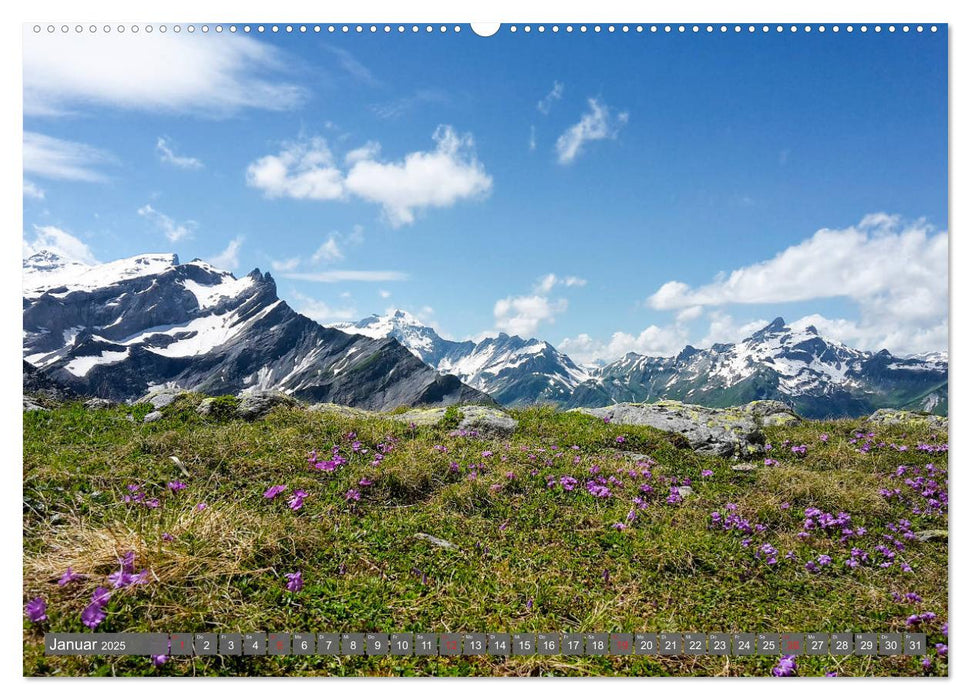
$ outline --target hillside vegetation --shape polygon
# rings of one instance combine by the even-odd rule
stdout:
[[[196,413],[199,397],[187,396],[166,407],[160,420],[143,424],[148,404],[91,410],[76,403],[24,414],[24,604],[39,597],[46,603],[46,621],[24,620],[25,675],[770,675],[779,657],[276,657],[132,658],[43,656],[44,631],[85,632],[91,627],[92,594],[102,586],[112,591],[94,631],[221,632],[614,632],[927,632],[927,657],[796,657],[796,675],[947,675],[947,436],[916,425],[875,427],[857,419],[765,428],[771,449],[748,468],[729,458],[699,456],[667,433],[539,407],[513,412],[520,425],[509,439],[457,432],[458,410],[433,426],[408,426],[387,418],[280,407],[256,422],[237,420],[231,410]],[[78,578],[59,585],[68,567]]]

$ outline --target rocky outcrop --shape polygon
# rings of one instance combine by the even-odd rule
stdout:
[[[458,406],[455,425],[446,425],[447,408],[428,408],[416,409],[402,413],[389,415],[389,418],[399,422],[421,426],[439,425],[483,437],[503,437],[513,434],[519,422],[503,411],[489,407],[473,405]]]
[[[686,439],[693,450],[701,454],[728,456],[737,455],[744,456],[761,452],[766,441],[761,429],[766,425],[787,424],[801,420],[783,403],[771,401],[758,401],[738,407],[718,409],[672,401],[662,401],[652,404],[624,403],[602,408],[575,410],[620,425],[642,425],[681,435]]]
[[[948,418],[944,416],[887,408],[876,411],[867,418],[868,422],[880,425],[888,425],[892,426],[901,425],[921,428],[925,427],[946,432],[948,428]]]

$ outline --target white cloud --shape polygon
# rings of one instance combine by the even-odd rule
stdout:
[[[755,332],[767,326],[770,321],[761,319],[738,323],[731,315],[717,309],[709,314],[709,327],[707,335],[699,342],[700,347],[708,348],[715,343],[735,343],[749,337]]]
[[[309,140],[286,143],[280,154],[263,156],[247,167],[247,184],[264,192],[265,196],[272,198],[287,197],[295,199],[334,200],[344,196],[343,173],[336,167],[333,156],[324,138],[316,137]]]
[[[554,102],[559,101],[562,97],[564,88],[564,84],[558,81],[554,81],[553,87],[545,97],[537,103],[537,109],[545,115],[549,113]]]
[[[492,180],[476,157],[472,135],[458,135],[450,126],[438,126],[432,137],[436,145],[434,151],[418,151],[407,154],[401,162],[381,162],[371,159],[360,160],[354,163],[347,175],[345,183],[349,192],[380,205],[392,226],[408,225],[414,221],[415,211],[430,207],[448,207],[463,199],[485,196],[491,191]]]
[[[23,183],[23,197],[33,199],[43,200],[45,197],[45,193],[43,189],[36,185],[33,181],[24,178]]]
[[[571,338],[566,338],[556,347],[562,352],[568,354],[575,362],[588,363],[600,360],[609,362],[620,358],[630,352],[652,356],[668,356],[676,354],[688,343],[688,329],[680,324],[664,326],[651,325],[636,335],[620,331],[613,333],[608,341],[604,342],[593,338],[589,334],[583,333]]]
[[[530,151],[535,151],[537,147],[535,126],[531,125],[530,130],[530,134],[528,143],[528,147]]]
[[[476,157],[472,135],[459,135],[449,126],[439,126],[433,134],[435,150],[412,152],[396,163],[379,161],[380,144],[372,141],[347,153],[344,159],[350,170],[343,172],[325,140],[319,137],[285,144],[280,154],[263,156],[249,165],[247,172],[247,185],[262,190],[267,197],[288,197],[296,199],[336,200],[354,196],[380,205],[388,221],[395,227],[414,222],[416,211],[431,207],[449,207],[460,200],[488,195],[493,181]]]
[[[552,323],[557,315],[566,311],[568,303],[565,299],[552,300],[545,296],[537,294],[523,296],[509,297],[498,300],[494,306],[495,327],[499,330],[510,334],[528,337],[535,334],[540,324],[545,322]]]
[[[372,105],[371,109],[375,115],[382,119],[395,119],[425,104],[439,104],[444,105],[450,102],[449,96],[442,92],[430,89],[420,89],[410,95],[383,103]]]
[[[329,283],[349,281],[372,282],[397,281],[404,281],[409,278],[408,274],[400,271],[374,270],[329,270],[320,272],[299,272],[285,273],[282,277],[295,280]]]
[[[678,281],[665,282],[647,301],[654,309],[673,310],[696,306],[717,307],[732,304],[774,304],[840,297],[853,301],[859,309],[860,321],[850,322],[844,319],[822,320],[818,326],[830,328],[836,339],[866,349],[886,348],[894,352],[914,352],[940,348],[946,341],[948,302],[948,232],[936,231],[924,221],[904,222],[900,217],[879,213],[866,216],[858,225],[839,230],[821,229],[811,237],[779,253],[774,257],[719,276],[711,283],[697,287]],[[920,345],[933,339],[938,345],[926,347]]]
[[[50,179],[89,182],[99,182],[104,181],[108,178],[96,168],[116,162],[111,154],[86,144],[56,138],[35,132],[25,131],[23,138],[23,172]]]
[[[239,265],[239,251],[243,242],[243,238],[238,236],[230,241],[225,249],[219,253],[211,257],[208,261],[215,267],[231,271],[236,269]]]
[[[699,318],[702,314],[704,310],[703,306],[697,305],[684,308],[683,310],[679,311],[676,317],[678,322],[687,322]]]
[[[203,162],[198,158],[186,156],[181,156],[174,153],[167,139],[163,137],[157,138],[156,151],[161,162],[169,164],[181,169],[200,169],[204,167]]]
[[[151,205],[147,204],[137,210],[139,215],[153,222],[158,229],[162,232],[169,241],[174,243],[190,236],[196,227],[196,222],[190,220],[183,223],[177,222],[169,216],[155,209]]]
[[[270,264],[273,271],[280,272],[293,271],[299,266],[301,261],[299,257],[294,257],[283,260],[271,260]]]
[[[300,313],[322,324],[332,323],[340,321],[354,320],[358,318],[357,310],[353,307],[334,307],[325,302],[299,293],[294,291],[295,309]]]
[[[372,87],[380,86],[381,82],[375,77],[371,71],[352,54],[348,51],[334,46],[325,46],[323,47],[337,56],[339,64],[350,75],[357,80]]]
[[[362,146],[347,152],[344,158],[345,163],[350,166],[359,161],[363,161],[372,160],[378,157],[381,147],[378,142],[370,141]]]
[[[383,299],[391,298],[392,294],[391,292],[387,290],[381,289],[382,290],[378,290],[378,295]]]
[[[615,139],[623,125],[627,123],[629,116],[627,112],[623,112],[615,116],[611,114],[610,108],[596,98],[588,98],[588,104],[589,110],[581,116],[580,121],[567,129],[557,140],[555,148],[559,164],[571,164],[581,153],[587,142],[607,139]]]
[[[88,245],[76,237],[61,229],[54,226],[38,226],[34,225],[34,237],[29,241],[25,235],[23,242],[22,253],[24,258],[45,250],[49,251],[69,260],[91,265],[99,263]]]
[[[108,34],[83,32],[52,36],[25,31],[23,45],[24,113],[34,115],[61,115],[93,104],[156,113],[188,113],[211,118],[227,117],[245,108],[287,110],[301,104],[306,94],[303,89],[282,79],[288,67],[286,57],[270,44],[239,34],[112,33]]]
[[[580,287],[585,286],[587,282],[585,279],[574,276],[560,277],[552,273],[540,277],[534,286],[534,292],[538,294],[548,294],[555,286],[559,285],[569,287]]]
[[[335,234],[331,234],[325,242],[321,244],[311,257],[311,262],[314,263],[338,261],[344,259],[344,255],[339,245]]]

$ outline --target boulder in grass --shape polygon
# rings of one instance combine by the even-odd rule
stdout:
[[[148,403],[157,411],[171,404],[181,395],[187,393],[184,389],[171,387],[157,389],[150,392],[136,401],[136,404]]]
[[[161,411],[155,410],[145,415],[143,419],[143,423],[150,423],[155,422],[162,419],[163,415]]]
[[[457,422],[450,427],[462,433],[472,433],[484,437],[507,437],[515,431],[519,422],[500,409],[478,405],[465,405],[454,407],[418,408],[401,413],[388,415],[389,419],[410,425],[423,426],[440,425],[450,410],[457,418]]]
[[[757,401],[743,406],[720,409],[688,404],[677,401],[661,401],[651,404],[623,403],[601,408],[582,408],[574,410],[603,419],[617,425],[642,425],[683,436],[692,450],[700,454],[724,456],[757,454],[764,450],[765,438],[761,428],[765,425],[778,425],[801,421],[790,408],[780,402],[770,401]]]
[[[239,403],[235,411],[236,416],[245,420],[255,420],[265,415],[278,406],[294,407],[301,404],[296,399],[282,392],[276,391],[252,391],[238,395]]]
[[[893,426],[900,425],[920,428],[925,427],[935,430],[948,431],[948,417],[939,415],[915,412],[897,409],[883,408],[876,411],[867,418],[867,422],[879,425]]]
[[[94,410],[102,410],[111,408],[116,405],[114,401],[102,398],[91,398],[83,403],[85,409]]]

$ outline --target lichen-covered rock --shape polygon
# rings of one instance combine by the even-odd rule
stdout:
[[[935,530],[925,530],[916,532],[915,536],[919,542],[948,541],[948,531],[939,529]]]
[[[880,425],[902,425],[916,427],[928,427],[935,430],[948,431],[948,417],[931,414],[914,412],[897,409],[884,408],[876,411],[867,418],[868,422]]]
[[[23,411],[47,411],[48,409],[42,406],[33,399],[25,396],[23,399]]]
[[[316,403],[309,406],[308,410],[316,413],[331,414],[347,418],[372,418],[380,415],[371,411],[333,403]]]
[[[503,411],[492,407],[476,405],[466,405],[456,407],[461,416],[454,428],[465,433],[473,433],[480,436],[503,437],[513,434],[519,422]],[[438,425],[446,417],[446,413],[449,409],[445,407],[413,409],[403,413],[387,415],[390,419],[407,424],[422,426]]]
[[[110,408],[114,406],[116,402],[102,398],[91,398],[83,403],[85,409],[94,410],[101,410]]]
[[[278,406],[287,406],[292,407],[300,405],[298,401],[285,393],[274,391],[254,391],[238,395],[240,400],[235,412],[237,417],[247,420],[254,420],[261,417]]]
[[[180,396],[188,392],[180,388],[167,387],[152,391],[140,398],[134,403],[138,404],[149,403],[157,411],[171,404]]]
[[[711,408],[674,401],[661,401],[653,404],[622,403],[602,408],[576,410],[621,425],[644,425],[668,432],[680,434],[686,439],[693,450],[701,454],[729,456],[754,454],[762,451],[765,440],[761,429],[767,420],[771,425],[778,425],[782,421],[797,421],[801,420],[782,402],[760,401],[742,406],[723,409]]]
[[[163,418],[163,414],[160,410],[155,410],[145,415],[143,419],[143,423],[150,423],[155,422]]]

